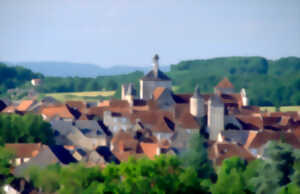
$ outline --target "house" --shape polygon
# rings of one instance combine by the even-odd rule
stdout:
[[[169,110],[168,109],[175,105],[175,100],[174,102],[172,91],[168,88],[160,87],[156,87],[153,92],[152,97],[152,98],[156,103],[157,107],[159,107],[159,109]]]
[[[82,101],[66,101],[65,103],[69,110],[74,116],[77,120],[78,119],[85,113],[86,113],[87,109],[86,103]]]
[[[15,166],[18,166],[29,161],[33,158],[38,155],[43,148],[45,146],[40,143],[35,143],[37,144],[31,143],[14,143],[12,144],[5,144],[5,148],[11,151],[15,154],[15,158],[13,162]]]
[[[300,149],[300,142],[294,134],[290,132],[279,132],[268,130],[262,130],[260,131],[250,131],[248,138],[244,146],[247,150],[248,150],[255,156],[259,158],[262,157],[264,146],[267,142],[272,141],[281,141],[288,144],[297,149]]]
[[[159,156],[161,153],[161,151],[158,143],[149,143],[141,142],[140,147],[141,145],[142,150],[149,159],[155,159],[155,156]]]
[[[106,163],[106,162],[103,156],[99,154],[96,150],[91,151],[88,155],[87,159],[87,163],[89,166],[102,165]]]
[[[248,150],[241,146],[237,144],[227,143],[223,143],[215,142],[210,146],[208,150],[209,154],[208,155],[210,160],[212,160],[214,164],[218,166],[222,164],[223,160],[236,156],[248,161],[251,161],[255,159],[255,158]]]
[[[5,107],[2,111],[2,113],[16,113],[17,111],[16,106],[12,105]]]
[[[225,77],[222,81],[217,84],[214,89],[215,89],[215,93],[220,93],[227,94],[234,93],[234,88],[233,84],[229,81],[227,77]]]
[[[3,186],[3,192],[6,194],[37,194],[39,193],[37,188],[34,188],[34,186],[23,178],[14,178],[10,183]]]
[[[250,131],[244,130],[226,130],[219,133],[218,137],[217,142],[224,143],[222,142],[234,143],[240,145],[245,145],[247,141]]]
[[[56,119],[53,119],[50,121],[51,127],[54,131],[55,141],[57,145],[73,145],[73,143],[71,140],[67,138],[68,134],[77,130],[73,125],[73,123],[72,121],[68,121]]]
[[[62,120],[68,121],[72,121],[76,119],[76,118],[70,111],[66,105],[53,105],[55,106],[50,106],[46,107],[41,110],[41,114],[44,120],[50,121],[55,118],[64,119]]]
[[[35,100],[22,100],[20,104],[16,107],[16,110],[22,113],[24,113],[30,111],[30,107],[31,108],[38,102]]]
[[[97,121],[93,120],[77,120],[75,123],[75,127],[79,129],[84,136],[90,139],[90,142],[93,142],[95,148],[96,147],[101,146],[105,146],[109,144],[109,141],[107,136],[103,129],[100,126]]]
[[[114,112],[107,111],[104,112],[103,120],[104,124],[108,127],[110,131],[114,134],[121,130],[129,131],[129,130],[133,128],[133,124],[131,122],[127,117],[121,115],[123,114]]]
[[[112,139],[110,149],[111,151],[120,162],[122,161],[126,161],[131,157],[138,158],[146,156],[144,155],[139,143],[138,140],[134,139],[134,137],[130,133],[120,130]]]
[[[56,164],[66,165],[70,163],[75,163],[76,161],[72,156],[69,151],[68,151],[62,146],[44,146],[38,154],[33,158],[29,161],[18,166],[14,169],[13,174],[18,177],[23,176],[27,169],[34,166],[39,168],[43,168],[49,166],[47,165]]]
[[[42,79],[33,79],[32,78],[31,83],[33,86],[38,86],[42,83],[41,80]]]

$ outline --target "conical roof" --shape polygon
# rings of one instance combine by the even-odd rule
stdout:
[[[200,98],[201,97],[200,92],[199,86],[197,85],[196,85],[193,96],[195,98]]]
[[[141,77],[141,80],[146,81],[169,81],[170,79],[166,74],[159,70],[158,69],[157,76],[156,75],[154,71],[152,70],[146,74],[142,79]]]
[[[227,77],[225,77],[221,82],[220,81],[216,87],[217,88],[234,88],[233,84],[229,81]]]
[[[127,91],[127,95],[135,95],[135,91],[133,87],[133,85],[134,84],[130,83],[128,85]]]

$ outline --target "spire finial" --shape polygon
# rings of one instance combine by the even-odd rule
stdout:
[[[159,55],[157,54],[155,54],[153,58],[153,63],[154,65],[153,70],[156,78],[158,76],[159,64]]]
[[[198,83],[195,87],[194,93],[193,97],[198,98],[200,97],[200,91]]]

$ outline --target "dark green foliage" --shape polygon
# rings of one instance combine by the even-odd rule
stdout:
[[[22,67],[17,66],[15,67],[9,67],[4,64],[0,63],[0,94],[1,94],[5,93],[7,89],[10,89],[18,87],[23,85],[27,82],[34,78],[40,78],[43,76],[40,74],[34,73],[31,71]]]
[[[143,158],[138,160],[132,159],[119,165],[109,164],[103,169],[96,167],[86,167],[82,164],[73,164],[66,166],[53,165],[43,169],[33,167],[27,172],[34,185],[47,193],[70,193],[74,194],[97,193],[117,193],[121,194],[140,193],[150,194],[163,193],[169,194],[184,193],[199,194],[203,193],[222,194],[252,194],[256,193],[267,194],[298,194],[300,190],[300,185],[299,174],[300,170],[299,165],[300,154],[299,150],[291,149],[288,145],[272,143],[266,147],[266,159],[262,160],[258,159],[248,163],[242,159],[235,157],[230,158],[223,161],[222,166],[216,167],[217,175],[217,180],[214,182],[207,178],[208,176],[204,170],[211,170],[203,162],[197,164],[203,167],[196,166],[197,162],[187,163],[183,160],[174,156],[161,155],[154,160]],[[194,136],[199,149],[203,152],[202,148],[203,140],[198,136]],[[202,161],[206,161],[206,155],[200,154],[197,158]],[[186,161],[196,157],[193,153],[193,157],[185,158]],[[0,150],[0,160],[1,158],[1,148]],[[199,176],[199,172],[204,173]],[[285,180],[286,177],[290,178]]]
[[[271,106],[300,105],[300,58],[293,57],[283,58],[273,61],[260,57],[227,57],[225,58],[218,58],[203,60],[184,61],[171,66],[171,70],[168,74],[174,82],[176,86],[180,86],[178,92],[192,92],[196,84],[199,84],[201,92],[213,92],[213,87],[226,76],[229,78],[236,88],[237,92],[242,88],[246,88],[250,101],[252,105]]]
[[[45,169],[38,169],[34,168],[29,171],[30,177],[36,187],[40,188],[44,191],[51,193],[55,192],[60,193],[70,193],[74,194],[89,193],[118,193],[122,194],[141,193],[170,193],[174,194],[179,193],[209,193],[201,184],[201,179],[198,179],[194,170],[190,168],[185,169],[181,167],[180,161],[174,157],[159,156],[156,160],[143,159],[137,160],[131,159],[127,162],[120,165],[111,164],[102,170],[97,167],[87,168],[80,164],[73,164],[65,167],[51,166]]]
[[[11,162],[9,162],[13,159],[14,155],[13,153],[0,146],[0,187],[1,189],[3,185],[9,183],[13,178],[13,177],[10,170],[11,166]],[[0,193],[2,193],[1,191],[0,189]]]
[[[51,125],[43,120],[41,116],[30,114],[26,114],[25,116],[21,116],[16,114],[0,114],[0,144],[9,143],[28,143],[41,142],[45,144],[53,144],[54,140],[54,136],[51,129]]]
[[[206,140],[201,136],[198,134],[194,134],[196,135],[192,135],[189,144],[188,150],[184,152],[181,156],[182,161],[185,166],[193,168],[197,173],[197,175],[199,178],[215,180],[215,175],[212,163],[208,158],[207,148],[206,144]]]
[[[299,150],[295,150],[290,147],[290,145],[281,143],[270,142],[265,149],[264,154],[265,160],[257,166],[257,172],[256,172],[258,176],[252,178],[249,182],[252,188],[255,188],[256,193],[260,194],[269,193],[288,192],[289,188],[292,187],[295,189],[300,186],[296,184],[297,182],[297,168],[299,161],[297,157]],[[294,177],[294,180],[291,180],[291,177]]]
[[[143,76],[143,73],[138,71],[126,75],[108,76],[99,76],[95,78],[91,78],[69,77],[65,78],[59,77],[47,77],[43,80],[43,84],[39,87],[38,86],[38,91],[42,92],[43,93],[64,92],[68,92],[89,91],[95,91],[112,90],[116,90],[120,88],[122,84],[131,82],[135,84],[137,87],[138,79]]]
[[[213,194],[225,194],[229,193],[234,194],[244,194],[251,193],[247,186],[246,181],[247,183],[247,179],[244,178],[243,174],[245,170],[247,165],[245,161],[239,158],[235,157],[232,158],[224,160],[220,169],[219,168],[217,183],[212,186],[211,190]]]

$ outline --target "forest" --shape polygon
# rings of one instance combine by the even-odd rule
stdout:
[[[276,60],[269,60],[262,57],[223,57],[203,60],[196,60],[182,61],[177,64],[171,65],[171,71],[166,73],[172,80],[175,87],[175,92],[180,93],[191,93],[194,89],[195,85],[199,85],[201,92],[206,93],[212,93],[215,85],[226,76],[235,85],[237,93],[242,88],[246,89],[251,105],[268,106],[277,106],[300,105],[300,58],[294,57],[283,58]],[[0,94],[4,94],[9,89],[16,87],[22,87],[27,82],[33,78],[43,78],[43,84],[36,89],[42,93],[67,92],[92,91],[113,90],[117,90],[116,97],[120,97],[120,88],[121,84],[126,83],[133,82],[137,90],[139,89],[138,84],[139,79],[143,76],[143,73],[138,71],[124,75],[106,76],[99,76],[95,78],[91,78],[69,77],[65,78],[59,77],[46,77],[40,74],[37,74],[21,67],[8,67],[3,64],[0,67]]]

